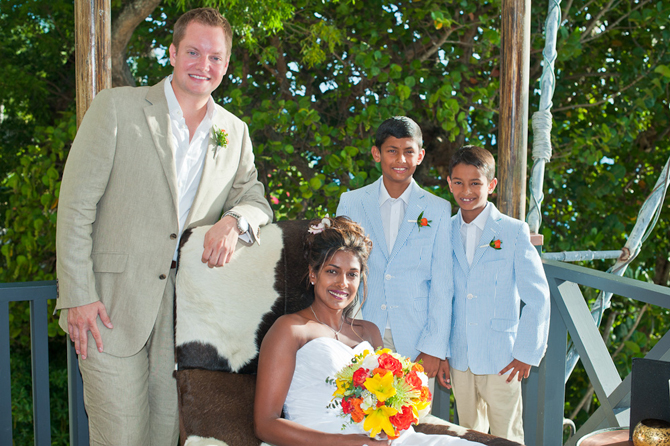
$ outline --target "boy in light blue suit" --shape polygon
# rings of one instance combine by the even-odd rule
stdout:
[[[549,289],[538,252],[531,242],[527,224],[502,214],[487,199],[496,186],[494,157],[486,149],[466,145],[452,157],[448,180],[451,192],[460,208],[458,214],[451,219],[454,227],[452,242],[453,249],[454,297],[450,346],[449,366],[441,369],[450,372],[450,377],[461,426],[485,432],[490,428],[491,434],[524,443],[522,418],[521,379],[529,377],[530,366],[538,366],[546,350],[549,324]],[[521,312],[520,305],[522,300],[525,305]]]
[[[372,185],[342,194],[337,211],[337,215],[346,215],[361,225],[373,242],[373,249],[368,262],[369,273],[367,298],[362,307],[363,318],[376,324],[383,335],[385,346],[415,360],[421,360],[429,378],[435,377],[449,351],[448,343],[453,295],[451,245],[451,208],[449,202],[423,190],[413,179],[414,172],[423,159],[422,136],[419,126],[410,118],[399,116],[384,121],[377,130],[375,144],[371,150],[374,160],[381,165],[382,177]]]

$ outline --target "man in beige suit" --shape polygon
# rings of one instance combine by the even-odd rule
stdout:
[[[227,71],[232,43],[231,26],[216,10],[205,8],[187,12],[177,21],[169,54],[174,73],[153,87],[119,88],[101,91],[94,100],[79,129],[67,161],[60,192],[57,231],[60,325],[74,341],[84,382],[84,398],[89,419],[91,444],[144,445],[176,445],[178,437],[177,388],[172,373],[174,369],[173,309],[176,248],[184,228],[213,224],[204,241],[202,261],[210,267],[223,267],[230,259],[239,237],[251,243],[259,241],[259,227],[272,221],[272,212],[264,196],[263,186],[258,180],[247,125],[215,103],[210,95]]]

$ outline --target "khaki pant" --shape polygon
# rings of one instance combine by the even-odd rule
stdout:
[[[118,357],[98,352],[93,337],[89,334],[87,359],[79,361],[84,387],[84,402],[89,419],[90,445],[157,446],[177,445],[179,432],[178,425],[178,407],[176,381],[173,376],[174,366],[174,329],[173,314],[175,269],[170,272],[155,325],[145,346],[135,355],[128,357]]]
[[[450,367],[452,390],[456,402],[459,424],[465,427],[486,433],[490,430],[491,434],[524,444],[521,389],[521,382],[516,379],[509,383],[505,382],[509,375],[475,375],[469,369],[464,372]]]

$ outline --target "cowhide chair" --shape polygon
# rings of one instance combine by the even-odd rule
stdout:
[[[303,254],[304,238],[308,228],[308,221],[285,221],[263,227],[261,231],[261,243],[248,246],[239,242],[231,263],[221,268],[211,269],[201,262],[204,234],[210,227],[200,227],[186,232],[182,238],[176,280],[176,296],[175,329],[177,369],[175,373],[178,385],[181,446],[227,445],[232,446],[258,446],[264,443],[255,437],[253,429],[253,409],[255,381],[259,347],[267,330],[280,315],[298,311],[311,303],[313,296],[307,292],[306,279],[307,264]],[[466,429],[433,417],[429,421],[416,427],[417,431],[457,436],[493,446],[511,446],[517,443]]]

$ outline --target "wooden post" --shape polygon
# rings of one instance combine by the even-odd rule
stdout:
[[[502,43],[499,129],[498,140],[498,207],[502,213],[521,220],[525,220],[526,202],[526,190],[529,72],[530,40],[530,22],[531,0],[502,0],[502,10],[501,39]]]
[[[100,90],[111,87],[111,0],[75,0],[75,44],[77,127],[80,124],[94,97]]]

